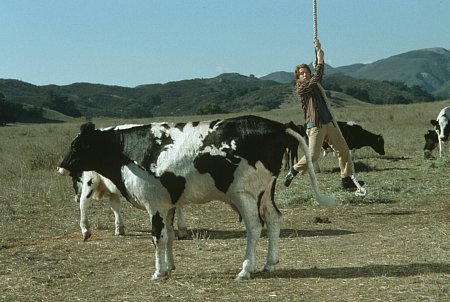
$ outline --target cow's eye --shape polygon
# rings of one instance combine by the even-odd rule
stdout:
[[[78,149],[77,144],[76,145],[74,141],[71,145],[71,149],[72,151],[76,151]]]

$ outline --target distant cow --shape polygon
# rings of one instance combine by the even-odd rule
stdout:
[[[444,157],[445,155],[445,151],[446,147],[444,146],[448,144],[448,142],[450,131],[450,125],[449,121],[450,117],[450,106],[443,108],[439,113],[436,119],[437,120],[430,120],[431,124],[435,127],[435,130],[439,138],[439,151],[440,157]]]
[[[120,198],[121,194],[115,185],[108,179],[93,171],[86,171],[80,175],[72,176],[73,185],[76,193],[75,199],[80,205],[80,226],[84,242],[90,238],[91,234],[87,213],[88,207],[90,206],[89,199],[100,200],[103,198],[109,198],[109,203],[115,217],[115,235],[123,235],[125,234],[121,211]],[[178,238],[182,239],[188,237],[187,229],[181,209],[177,208]],[[138,204],[134,205],[142,210],[146,209]]]
[[[424,158],[429,159],[429,158],[433,158],[432,153],[432,152],[439,144],[439,140],[438,135],[435,130],[428,130],[428,131],[425,135],[424,133],[425,144],[423,150],[424,148]]]
[[[278,247],[281,219],[281,214],[274,201],[276,179],[280,172],[283,155],[286,149],[297,149],[299,142],[306,155],[309,174],[317,200],[320,204],[333,205],[334,201],[320,193],[306,144],[300,134],[290,126],[256,116],[243,116],[241,117],[203,122],[193,122],[172,124],[164,123],[156,123],[124,129],[96,130],[92,123],[82,125],[80,134],[72,141],[70,149],[59,166],[57,171],[64,176],[84,171],[94,170],[112,181],[124,197],[145,207],[149,214],[152,227],[152,236],[155,247],[155,271],[151,280],[156,280],[169,275],[175,267],[172,248],[174,236],[172,225],[175,207],[190,203],[204,203],[214,200],[220,200],[230,204],[237,208],[245,224],[247,233],[247,245],[241,272],[237,276],[237,280],[248,279],[256,267],[256,245],[264,223],[267,227],[269,245],[264,271],[273,271],[278,261]]]
[[[376,152],[381,155],[385,155],[384,140],[382,135],[377,135],[364,129],[359,125],[353,122],[336,121],[341,131],[343,136],[346,141],[349,148],[351,150],[359,149],[366,146],[370,147]],[[331,148],[325,140],[323,146],[324,151],[331,150]]]

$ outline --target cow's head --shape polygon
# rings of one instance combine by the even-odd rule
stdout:
[[[78,175],[83,171],[99,170],[100,169],[116,155],[120,154],[120,149],[111,131],[107,131],[95,130],[95,125],[91,123],[86,123],[81,126],[79,133],[72,142],[69,150],[60,164],[57,169],[61,175]]]
[[[384,146],[385,144],[384,139],[382,135],[377,135],[376,140],[377,140],[375,146],[374,145],[374,149],[378,154],[382,155],[385,155],[385,150]]]
[[[424,148],[424,158],[432,158],[432,151],[437,147],[439,143],[438,140],[438,136],[435,130],[428,130],[428,131],[425,135],[424,133],[425,144],[423,150]]]
[[[434,127],[437,134],[438,134],[439,140],[444,141],[448,141],[449,136],[450,132],[450,125],[449,120],[446,115],[440,115],[437,120],[431,120],[430,122]]]

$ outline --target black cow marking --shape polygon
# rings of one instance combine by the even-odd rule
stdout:
[[[185,189],[186,181],[185,177],[177,176],[172,172],[165,172],[161,175],[160,180],[162,185],[166,188],[169,193],[171,198],[171,202],[174,204],[178,201]]]
[[[259,219],[262,226],[264,226],[264,222],[263,218],[261,214],[261,205],[262,199],[264,195],[265,191],[261,191],[258,196],[257,202],[258,214]]]
[[[161,217],[159,212],[157,211],[152,217],[152,235],[155,239],[156,237],[156,242],[154,242],[155,245],[160,238],[161,238],[161,234],[164,227],[164,225],[162,217]]]
[[[183,131],[183,130],[187,123],[178,123],[173,126],[181,131]]]
[[[211,129],[213,129],[218,122],[223,121],[219,119],[215,120],[214,120],[210,122],[209,127]]]
[[[276,181],[274,181],[272,182],[271,191],[271,201],[276,211],[281,215],[281,211],[278,208],[275,202],[275,193],[276,185]]]
[[[90,198],[92,196],[93,192],[93,190],[90,190],[88,194],[87,193],[87,198]]]
[[[76,195],[79,193],[79,185],[77,185],[81,182],[81,178],[82,172],[77,172],[72,175],[72,186],[74,190]],[[78,202],[78,199],[77,200]]]
[[[202,154],[195,158],[194,162],[194,166],[201,174],[209,173],[213,179],[216,187],[222,192],[226,193],[229,187],[234,179],[234,173],[240,160],[239,158],[234,158],[230,156],[227,158],[220,156],[213,156],[209,154]]]
[[[210,146],[214,146],[218,147],[225,143],[232,147],[232,141],[237,149],[232,151],[228,149],[222,151],[227,152],[239,157],[245,158],[251,166],[255,167],[256,163],[259,161],[274,175],[278,175],[281,167],[281,162],[274,159],[282,158],[285,151],[280,146],[287,143],[290,149],[299,144],[296,140],[289,136],[281,136],[277,133],[283,133],[286,126],[276,122],[268,120],[263,120],[254,116],[249,116],[245,119],[239,118],[233,118],[222,121],[217,127],[215,131],[207,135],[203,142],[203,148]],[[261,148],[264,148],[265,152],[260,152]]]

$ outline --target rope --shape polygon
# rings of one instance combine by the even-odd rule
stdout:
[[[314,40],[318,40],[318,35],[317,18],[317,1],[315,0],[313,0],[313,28]]]

